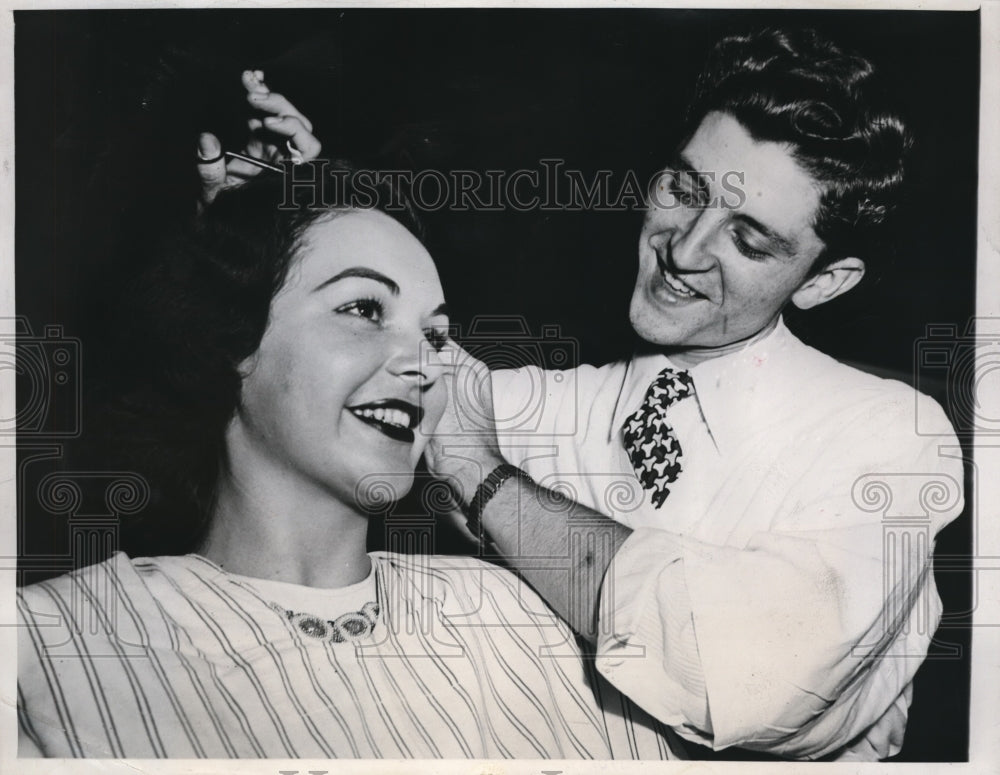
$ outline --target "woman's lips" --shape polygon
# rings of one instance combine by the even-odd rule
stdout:
[[[413,443],[415,436],[413,430],[418,427],[423,417],[423,409],[408,402],[397,399],[386,399],[348,407],[349,411],[358,419],[391,439],[406,443]]]

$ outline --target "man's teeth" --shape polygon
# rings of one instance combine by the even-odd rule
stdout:
[[[689,297],[697,295],[695,291],[692,290],[670,273],[664,270],[661,273],[667,286],[678,295]]]
[[[387,424],[405,428],[409,428],[411,424],[411,418],[409,413],[398,409],[388,408],[364,408],[362,409],[354,410],[356,414]]]

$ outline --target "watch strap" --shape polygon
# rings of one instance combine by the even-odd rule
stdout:
[[[504,463],[496,467],[483,481],[477,489],[465,513],[469,530],[475,535],[481,539],[482,535],[481,519],[483,510],[487,504],[496,494],[506,481],[512,478],[516,478],[529,482],[535,481],[525,472],[512,464]]]

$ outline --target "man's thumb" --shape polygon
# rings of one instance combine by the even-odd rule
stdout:
[[[198,144],[198,168],[199,176],[202,182],[202,199],[207,203],[212,201],[226,180],[226,164],[220,141],[213,134],[205,132],[199,135]]]

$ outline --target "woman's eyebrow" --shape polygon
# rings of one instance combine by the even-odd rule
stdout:
[[[316,292],[332,284],[344,279],[353,277],[373,280],[386,286],[386,287],[393,296],[398,296],[400,290],[397,283],[383,274],[375,270],[365,267],[357,266],[348,268],[319,284],[312,292]]]

